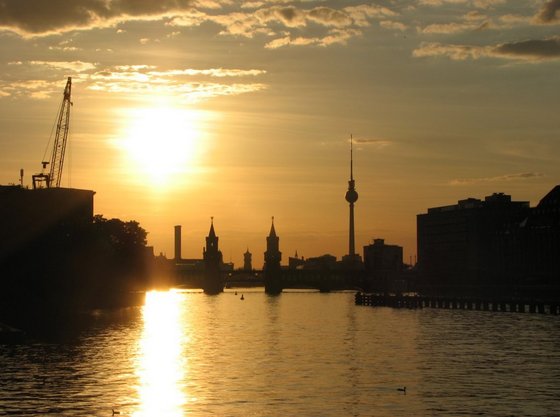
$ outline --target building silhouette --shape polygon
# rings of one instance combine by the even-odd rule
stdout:
[[[398,291],[402,290],[401,280],[403,269],[403,247],[396,245],[386,245],[384,239],[374,239],[373,244],[368,245],[363,248],[364,253],[365,281],[368,290],[379,292]]]
[[[246,271],[251,271],[253,270],[252,263],[252,254],[250,253],[248,247],[247,249],[243,256],[244,256],[244,263],[243,270]]]
[[[527,201],[512,201],[511,196],[496,192],[482,200],[469,198],[449,206],[429,208],[427,213],[417,215],[418,271],[420,289],[426,293],[478,295],[513,295],[546,292],[560,284],[560,265],[559,261],[560,245],[560,189],[558,185],[542,199],[537,207],[531,209]]]
[[[525,284],[549,287],[555,285],[560,286],[560,185],[557,185],[544,197],[540,201],[536,207],[531,209],[530,216],[521,226],[523,239],[526,243],[523,249],[525,256],[523,260],[525,267],[524,273],[525,279]]]
[[[338,268],[337,258],[334,256],[329,254],[325,254],[320,256],[314,257],[310,257],[305,260],[302,269],[307,270],[334,270]]]
[[[295,257],[289,257],[288,262],[288,268],[291,269],[301,269],[305,263],[305,260],[303,256],[299,257],[298,254],[297,249],[294,256]]]
[[[210,230],[208,235],[206,238],[206,246],[203,250],[204,268],[204,276],[203,289],[205,293],[212,294],[216,294],[222,292],[224,287],[224,283],[221,274],[221,266],[223,262],[223,257],[218,245],[219,239],[215,232],[213,222],[213,218],[212,216]]]
[[[205,263],[204,258],[182,258],[182,226],[178,225],[174,227],[174,244],[175,252],[173,260],[169,261],[169,268],[173,270],[179,284],[184,285],[186,280],[192,281],[194,277],[199,277],[203,276],[205,268]],[[165,263],[161,259],[160,263]]]
[[[269,235],[266,239],[267,244],[264,256],[265,264],[264,262],[265,285],[265,292],[272,294],[279,294],[282,290],[281,277],[282,279],[281,270],[281,253],[279,249],[279,238],[276,233],[274,225],[274,217],[272,217],[272,222]]]
[[[350,179],[348,182],[348,189],[345,195],[345,199],[349,204],[349,248],[348,255],[343,256],[342,261],[347,268],[354,269],[360,268],[363,265],[359,254],[356,254],[355,249],[354,215],[354,205],[358,199],[358,194],[355,188],[355,181],[353,177],[353,142],[351,136],[350,145]]]
[[[174,236],[174,259],[176,263],[180,262],[182,259],[182,250],[181,246],[182,240],[182,236],[181,225],[175,225],[174,228],[175,235]]]
[[[90,190],[63,188],[51,188],[29,189],[18,186],[0,186],[0,261],[14,253],[24,250],[39,239],[64,228],[75,228],[85,225],[91,224],[93,218],[94,196],[95,192]],[[33,259],[33,253],[28,253],[29,259]]]

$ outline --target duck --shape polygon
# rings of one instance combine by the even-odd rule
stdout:
[[[405,395],[406,393],[406,386],[405,386],[401,388],[397,388],[397,390],[404,393]]]
[[[120,414],[120,411],[116,410],[113,408],[112,410],[112,414],[113,416],[116,415]]]

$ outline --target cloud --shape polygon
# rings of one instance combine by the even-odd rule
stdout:
[[[49,98],[54,94],[60,94],[64,87],[65,82],[61,84],[60,80],[56,81],[39,80],[35,79],[31,79],[29,80],[25,80],[6,82],[0,81],[0,97],[26,97],[40,100]]]
[[[222,4],[218,1],[210,0],[194,0],[193,5],[200,8],[207,9],[220,9],[222,8]]]
[[[326,7],[318,7],[308,11],[307,16],[310,21],[321,24],[325,26],[346,27],[352,25],[353,21],[349,14],[345,12]]]
[[[292,28],[306,26],[306,13],[302,10],[292,6],[280,7],[282,6],[273,6],[275,7],[261,9],[256,11],[255,14],[258,20],[262,23],[267,23],[272,21],[281,22],[284,26]]]
[[[151,71],[147,74],[154,76],[178,76],[182,75],[191,76],[202,75],[221,78],[226,77],[232,77],[255,76],[266,74],[265,70],[250,69],[250,70],[233,69],[215,68],[201,70],[195,69],[172,70],[160,72],[156,71]]]
[[[28,64],[35,66],[44,66],[49,67],[55,69],[69,70],[73,72],[80,72],[89,71],[95,69],[96,65],[92,63],[80,61],[73,61],[69,62],[63,61],[29,61]]]
[[[486,182],[499,182],[517,180],[524,180],[543,177],[546,175],[538,172],[526,172],[522,173],[507,174],[501,176],[489,177],[476,178],[454,179],[449,182],[450,185],[468,185]]]
[[[499,45],[492,50],[498,56],[515,58],[517,57],[525,59],[543,59],[560,58],[560,36],[558,37],[542,40],[529,40],[517,42],[506,43]]]
[[[466,22],[459,22],[461,23],[454,22],[449,23],[437,24],[431,24],[421,29],[421,33],[432,34],[449,34],[458,33],[470,30],[476,29],[479,25],[478,23]]]
[[[260,7],[264,5],[264,2],[262,1],[247,1],[241,4],[241,6],[242,9],[255,9]]]
[[[487,9],[492,8],[496,6],[506,4],[506,0],[474,0],[473,2],[474,6],[479,8],[482,9]]]
[[[183,101],[191,103],[210,99],[221,96],[228,96],[260,91],[267,88],[266,84],[258,83],[243,84],[239,83],[229,84],[206,82],[194,82],[182,83],[164,82],[161,80],[149,80],[151,82],[126,80],[127,81],[101,81],[90,84],[87,88],[94,91],[142,96],[151,95],[177,97]]]
[[[0,29],[10,30],[25,37],[37,35],[45,35],[79,29],[87,29],[112,26],[122,21],[140,19],[153,19],[190,9],[192,5],[192,0],[167,0],[149,1],[127,0],[75,0],[71,1],[57,0],[46,1],[42,0],[0,0]]]
[[[560,36],[547,39],[539,40],[530,40],[500,44],[493,46],[451,45],[436,43],[422,43],[418,49],[413,50],[413,57],[425,57],[446,56],[453,60],[460,61],[470,59],[478,59],[485,57],[520,60],[535,62],[560,58]]]
[[[441,6],[445,4],[465,4],[469,1],[467,0],[419,0],[418,4],[422,5],[435,7],[436,6]]]
[[[438,43],[427,43],[423,42],[418,49],[413,50],[413,57],[425,57],[446,56],[453,60],[461,61],[468,59],[478,59],[481,57],[486,55],[485,47],[462,45],[449,45]]]
[[[266,84],[260,83],[220,83],[206,81],[202,79],[192,80],[193,77],[229,78],[252,77],[263,75],[266,71],[254,69],[249,70],[216,68],[206,69],[176,69],[160,71],[154,66],[138,65],[136,66],[118,66],[102,70],[90,75],[88,89],[96,91],[103,91],[113,93],[125,93],[134,95],[145,94],[159,94],[178,97],[189,102],[204,100],[220,96],[235,95],[259,91],[267,88]]]
[[[495,28],[496,26],[486,14],[476,10],[473,10],[468,12],[461,17],[461,22],[436,23],[430,24],[418,30],[422,33],[429,34],[450,34],[481,30],[491,28]]]
[[[406,31],[407,27],[406,25],[400,22],[386,20],[379,22],[380,26],[386,29],[398,30],[402,31]]]
[[[390,30],[406,30],[405,24],[396,20],[397,13],[389,8],[373,4],[361,4],[343,7],[321,5],[316,7],[305,7],[308,2],[294,2],[287,0],[265,0],[236,2],[232,0],[75,0],[68,2],[61,0],[0,0],[0,31],[12,31],[25,38],[44,36],[78,30],[86,30],[112,27],[127,21],[161,21],[170,27],[194,27],[209,22],[222,26],[219,35],[240,36],[252,39],[261,34],[270,38],[265,41],[265,48],[273,49],[289,45],[314,45],[325,46],[347,43],[351,38],[362,35],[360,28],[370,26],[373,19],[381,20],[380,27]],[[143,37],[138,40],[141,45],[150,45],[161,40]],[[77,50],[67,45],[65,51]]]
[[[534,21],[541,24],[554,24],[560,22],[560,0],[549,0],[542,5],[537,15],[535,16]]]
[[[343,9],[353,20],[355,25],[362,27],[369,26],[370,24],[368,19],[372,18],[383,19],[390,17],[391,18],[397,16],[397,13],[386,7],[375,5],[364,5],[350,6],[346,7]]]
[[[300,46],[313,45],[325,47],[335,44],[345,44],[350,39],[361,35],[361,31],[354,29],[334,29],[327,35],[323,37],[311,37],[313,38],[299,37],[291,38],[289,35],[284,37],[275,39],[269,42],[265,46],[266,49],[275,49],[286,46]]]
[[[363,5],[338,9],[322,6],[309,9],[304,9],[290,5],[282,6],[263,7],[252,13],[234,12],[222,15],[205,16],[206,20],[222,25],[225,29],[220,34],[239,35],[251,38],[258,33],[274,36],[277,34],[268,26],[275,24],[283,25],[287,30],[295,29],[302,30],[308,27],[310,23],[327,28],[328,32],[322,36],[307,36],[288,32],[266,43],[265,48],[274,49],[290,45],[302,46],[307,45],[313,45],[328,46],[334,44],[344,44],[351,38],[363,34],[356,28],[370,25],[368,19],[374,16],[393,16],[397,14],[386,8]],[[185,21],[179,18],[173,19],[172,24],[179,25]],[[396,22],[391,27],[391,29],[401,29]]]
[[[18,72],[25,74],[27,70],[37,66],[42,66],[55,71],[62,69],[80,73],[74,76],[74,80],[83,84],[83,88],[93,91],[113,93],[125,93],[133,95],[152,94],[158,94],[178,98],[184,101],[192,102],[209,99],[220,96],[236,95],[263,90],[267,88],[267,84],[255,82],[240,82],[239,79],[249,77],[254,78],[266,74],[265,70],[251,69],[221,68],[199,69],[181,69],[159,70],[156,66],[144,65],[129,65],[115,66],[99,69],[96,64],[78,61],[69,62],[29,61],[27,62],[11,62],[10,65],[18,66]],[[59,93],[60,87],[59,76],[57,76],[58,81],[39,80],[33,79],[8,82],[0,80],[0,97],[27,97],[39,99],[50,97],[54,93]],[[210,81],[217,78],[224,80],[219,82]],[[232,79],[237,79],[236,83],[227,81]]]
[[[387,140],[381,139],[354,138],[353,141],[354,143],[362,145],[373,146],[379,148],[383,148],[388,146],[392,144],[392,142]]]
[[[501,23],[506,25],[509,26],[520,24],[525,24],[529,23],[530,19],[529,17],[520,15],[510,14],[506,14],[504,15],[503,15],[498,18]]]

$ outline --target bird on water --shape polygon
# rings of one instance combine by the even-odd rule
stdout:
[[[406,393],[406,386],[405,386],[401,388],[397,388],[397,390],[404,393],[405,395]]]
[[[113,408],[112,410],[112,414],[113,416],[116,415],[120,414],[120,411],[116,410]]]

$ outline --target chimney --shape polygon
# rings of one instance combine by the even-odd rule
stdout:
[[[174,258],[176,262],[180,262],[182,258],[181,253],[181,238],[182,240],[181,233],[181,225],[177,225],[174,227],[175,231],[175,249]]]

